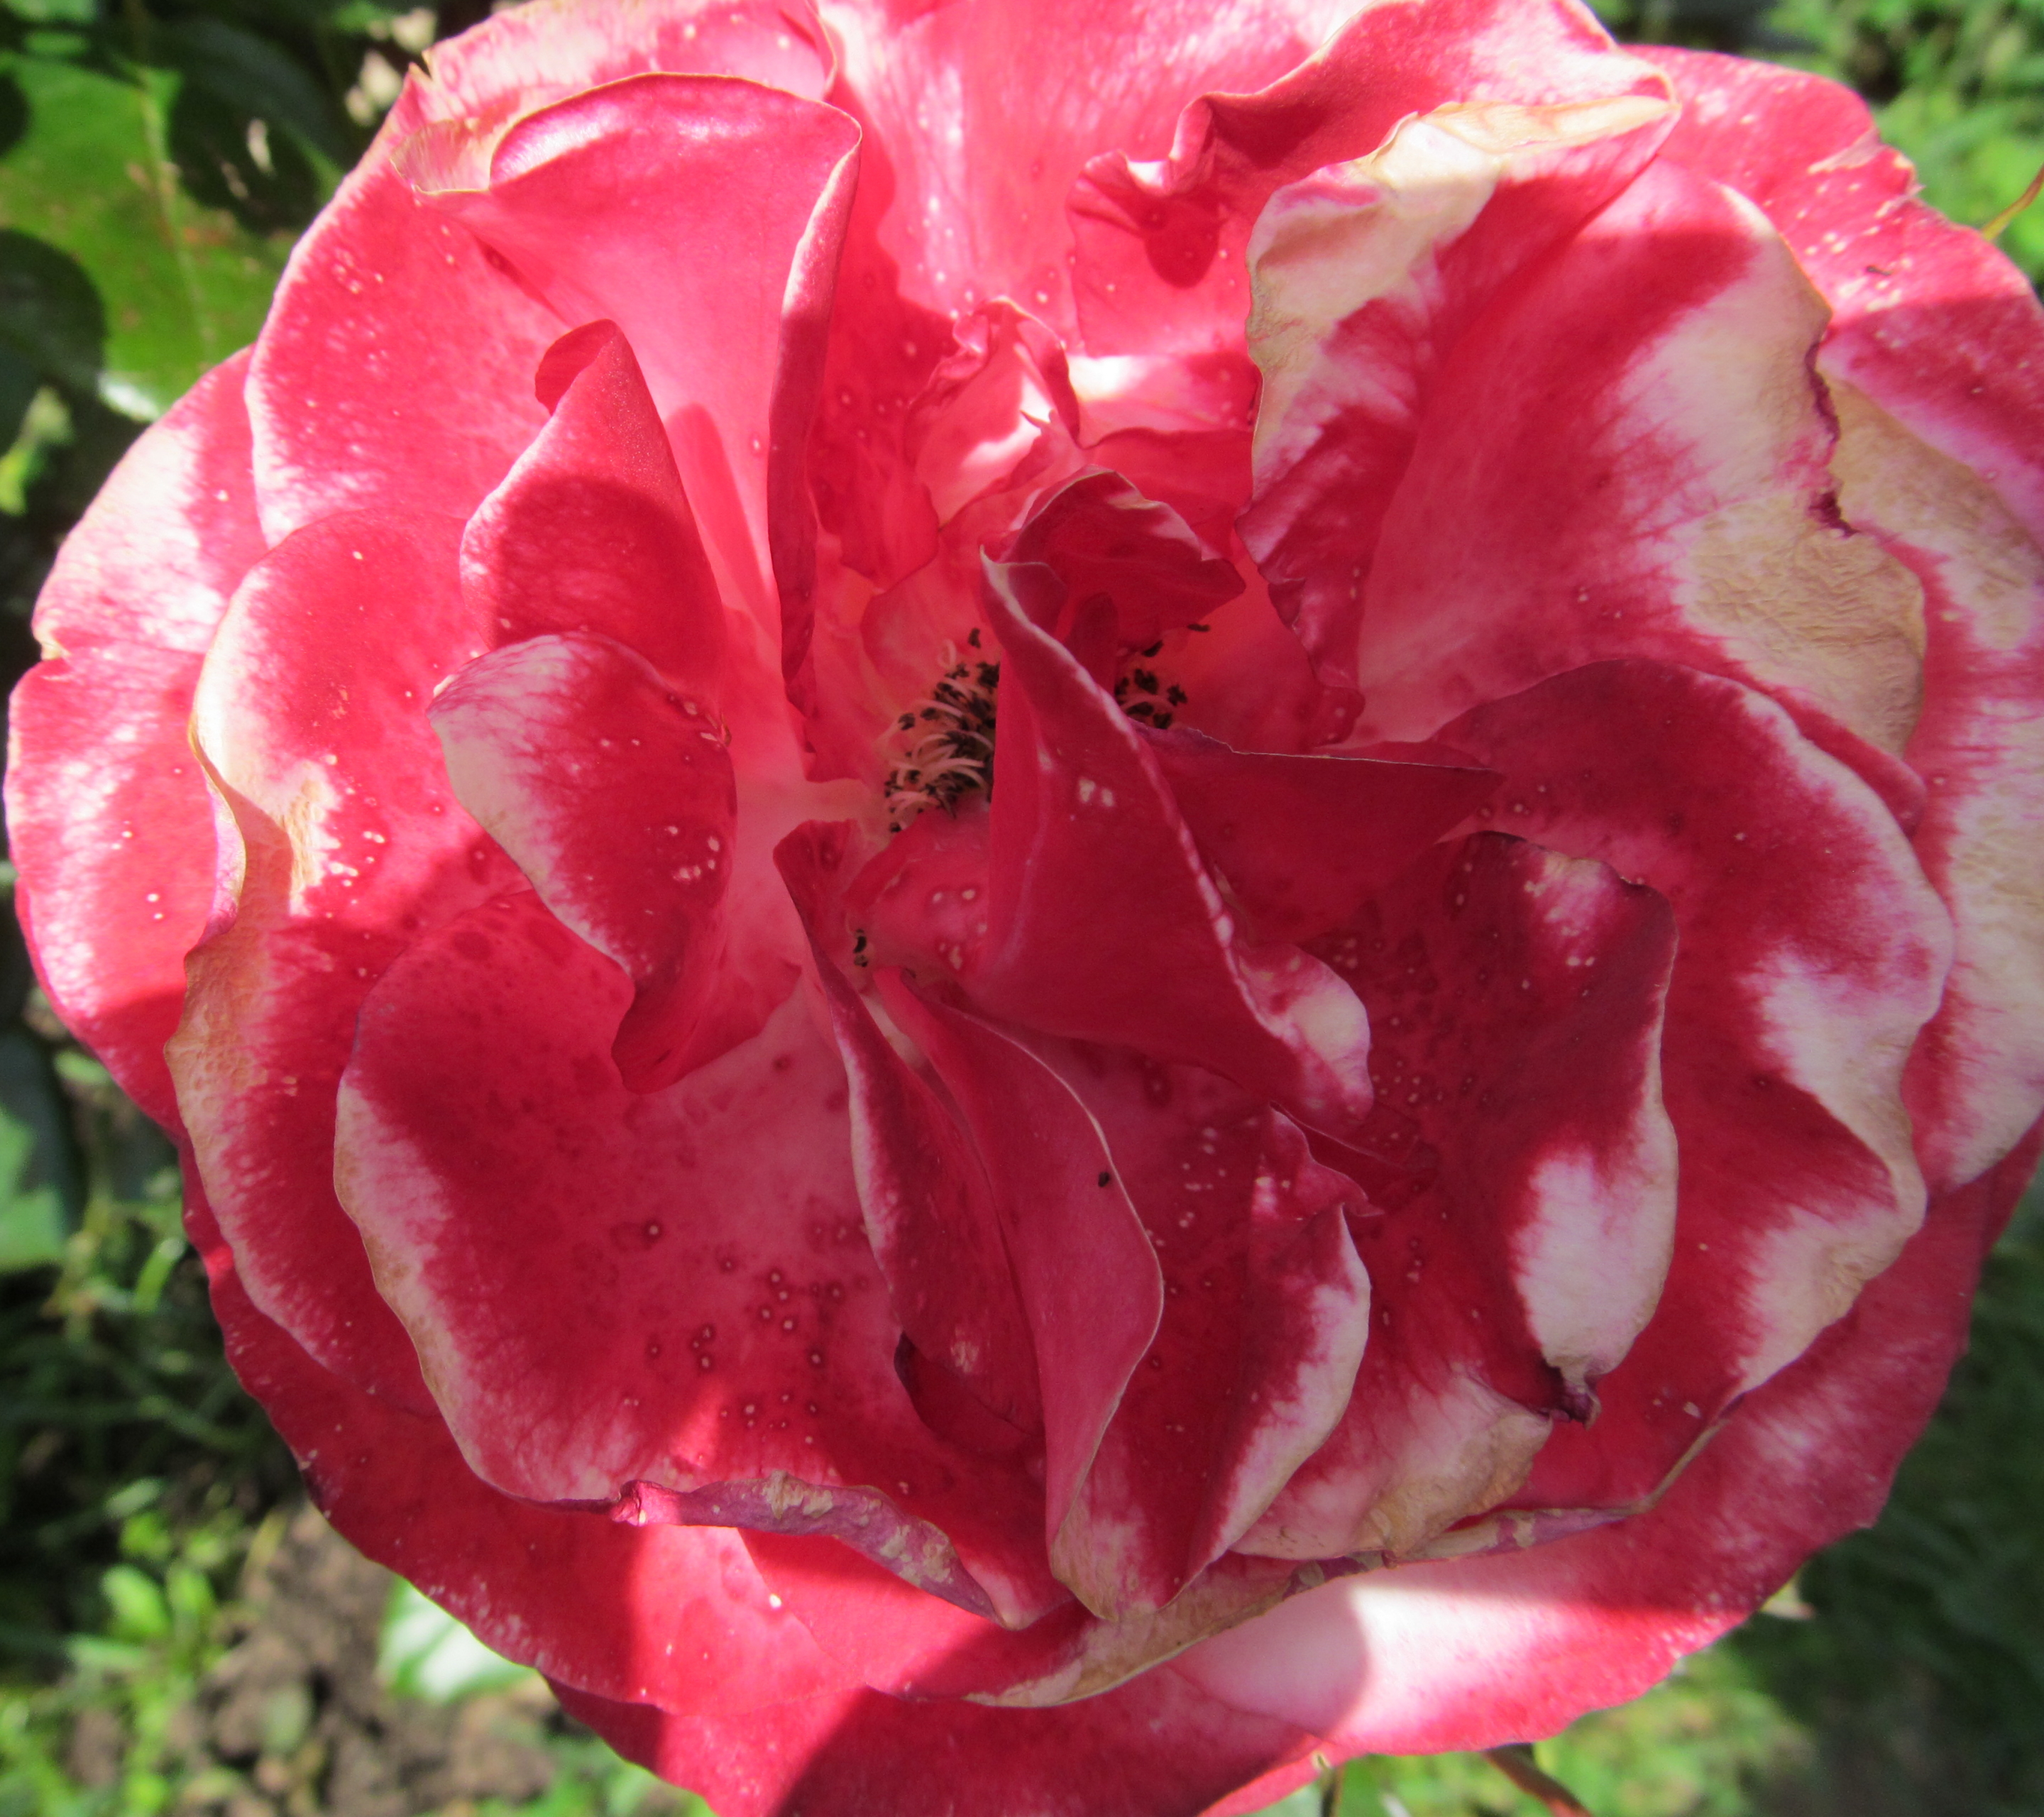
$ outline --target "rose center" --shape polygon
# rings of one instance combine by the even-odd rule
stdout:
[[[977,790],[992,795],[996,701],[1000,676],[999,663],[986,661],[978,654],[981,632],[976,628],[969,634],[970,651],[961,657],[953,646],[946,646],[947,669],[928,695],[901,714],[897,723],[897,755],[883,786],[890,811],[889,830],[898,833],[926,809],[936,806],[953,812],[959,801]]]

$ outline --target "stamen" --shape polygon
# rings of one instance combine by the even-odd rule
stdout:
[[[944,649],[945,672],[924,698],[914,703],[897,719],[897,732],[918,734],[898,755],[883,788],[891,810],[889,831],[899,832],[932,806],[955,813],[959,800],[978,789],[991,795],[996,697],[999,680],[999,664],[962,659],[954,645]],[[980,645],[978,628],[968,633],[967,644],[976,650]]]

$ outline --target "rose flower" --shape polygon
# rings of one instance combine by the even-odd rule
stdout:
[[[65,549],[37,611],[46,659],[14,697],[8,805],[28,928],[56,1008],[183,1146],[190,1221],[233,1354],[338,1529],[557,1685],[569,1709],[728,1816],[1246,1811],[1349,1754],[1479,1747],[1539,1734],[1642,1689],[1877,1508],[1960,1346],[1978,1258],[2033,1163],[2044,1093],[2044,322],[2012,267],[1924,206],[1851,96],[1811,76],[1683,52],[1623,52],[1569,0],[1294,0],[542,1],[439,48],[294,258],[263,333],[143,436]]]

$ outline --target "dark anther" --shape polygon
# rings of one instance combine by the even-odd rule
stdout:
[[[1168,728],[1171,724],[1174,716],[1169,712],[1156,713],[1152,722],[1156,729],[1161,730]]]
[[[966,641],[969,646],[975,649],[982,647],[980,630],[977,626],[969,632]]]
[[[1170,703],[1174,706],[1185,705],[1189,697],[1181,686],[1174,682],[1166,690],[1166,697]]]
[[[1139,653],[1145,658],[1154,658],[1160,653],[1163,647],[1163,641],[1160,639]]]
[[[1133,670],[1132,678],[1137,689],[1145,693],[1155,693],[1158,689],[1158,680],[1155,672],[1140,669]]]
[[[1101,1171],[1097,1177],[1097,1185],[1104,1189],[1111,1184],[1112,1177],[1111,1172]]]
[[[1201,623],[1193,623],[1185,627],[1189,632],[1204,633],[1210,631],[1210,625]]]

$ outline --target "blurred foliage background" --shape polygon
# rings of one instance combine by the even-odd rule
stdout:
[[[288,1456],[226,1368],[179,1220],[169,1147],[48,1014],[8,916],[0,947],[0,1817],[99,1817],[173,1811],[232,1817],[594,1816],[704,1809],[624,1766],[559,1714],[535,1677],[496,1658],[422,1599],[357,1558],[304,1508]],[[33,659],[28,613],[57,544],[130,440],[210,364],[253,337],[293,241],[361,150],[420,53],[487,11],[486,0],[407,10],[374,0],[0,0],[0,669],[8,683]],[[1599,1817],[2038,1817],[2044,1798],[2044,1215],[2034,1195],[1989,1265],[1969,1354],[1880,1524],[1817,1559],[1766,1612],[1634,1706],[1586,1719],[1537,1755]],[[1600,0],[1622,36],[1742,52],[1823,71],[1858,86],[1940,209],[1977,224],[2011,202],[2044,161],[2044,0]],[[1271,1817],[1504,1817],[1543,1807],[1482,1758],[1364,1761],[1284,1802]],[[2016,220],[2003,243],[2034,279],[2044,272],[2044,207]]]

